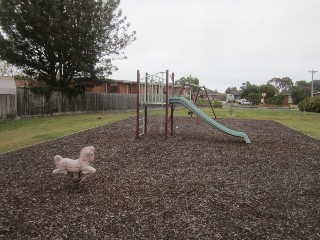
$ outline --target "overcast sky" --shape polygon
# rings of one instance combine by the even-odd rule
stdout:
[[[183,77],[191,76],[199,78],[201,84],[212,90],[223,92],[230,86],[240,87],[242,83],[247,81],[258,85],[263,84],[274,77],[289,77],[295,82],[301,80],[311,81],[311,74],[308,70],[319,70],[315,75],[315,79],[320,79],[320,0],[122,0],[120,5],[131,26],[131,30],[137,31],[137,40],[124,50],[128,59],[114,62],[120,70],[113,74],[110,78],[121,80],[135,80],[138,69],[143,75],[146,71],[150,74],[168,70],[175,73],[176,79]]]

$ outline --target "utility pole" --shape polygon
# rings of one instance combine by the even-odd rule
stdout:
[[[314,92],[313,88],[313,84],[314,74],[318,71],[312,70],[308,71],[311,72],[312,76],[311,89],[311,97],[313,97],[313,90]]]

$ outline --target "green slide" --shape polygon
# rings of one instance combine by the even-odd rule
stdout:
[[[170,97],[169,99],[169,103],[172,104],[180,104],[187,108],[195,114],[204,121],[206,122],[213,127],[223,132],[233,136],[245,138],[244,139],[246,143],[251,143],[251,142],[247,135],[243,132],[236,131],[228,128],[222,125],[211,118],[194,105],[194,104],[185,98],[183,97]]]

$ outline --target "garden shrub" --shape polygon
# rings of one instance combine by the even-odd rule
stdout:
[[[213,107],[216,108],[221,108],[222,106],[222,105],[221,101],[217,100],[214,100],[212,103]]]
[[[283,94],[279,94],[271,98],[271,102],[273,105],[282,106],[283,104],[284,96]]]
[[[320,113],[320,98],[318,97],[312,97],[314,98],[309,97],[299,102],[298,107],[300,111],[315,112]]]
[[[197,105],[202,107],[206,106],[206,100],[202,99],[197,99]]]

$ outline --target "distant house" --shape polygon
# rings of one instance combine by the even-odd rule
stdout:
[[[30,80],[15,80],[14,79],[17,90],[19,88],[30,88]]]
[[[137,81],[119,80],[111,80],[107,82],[106,82],[99,86],[96,86],[91,88],[87,87],[85,88],[85,92],[106,93],[113,93],[132,94],[136,94],[138,91]],[[181,91],[181,96],[185,96],[186,92],[186,89],[181,89],[181,85],[174,85],[174,89],[172,90],[172,84],[169,84],[169,94],[172,94],[172,91],[176,95],[180,94]],[[150,93],[153,92],[157,94],[159,90],[157,85],[153,85],[153,88],[148,90]],[[143,94],[144,90],[144,83],[141,83],[140,94]]]
[[[0,94],[2,95],[6,94],[7,95],[16,95],[16,85],[13,77],[1,76],[0,77]]]
[[[284,106],[288,106],[293,103],[292,97],[291,95],[291,91],[283,91],[280,93],[284,96],[283,100],[283,104]]]
[[[227,101],[229,102],[233,101],[237,101],[241,99],[241,93],[243,92],[236,90],[230,90],[232,91],[228,94],[227,95]]]
[[[130,81],[120,80],[111,80],[109,81],[104,83],[99,86],[91,87],[87,87],[85,88],[85,92],[104,93],[122,93],[129,94],[134,93],[138,90],[135,89],[134,83]]]
[[[98,86],[90,87],[85,87],[85,92],[100,93],[111,93],[132,94],[136,94],[138,91],[137,82],[135,81],[123,80],[114,80],[112,79]],[[173,84],[169,84],[169,94],[172,94],[172,91],[175,95],[179,95],[181,92],[181,96],[185,96],[186,94],[186,87],[182,90],[180,85],[174,85],[174,90],[172,90],[172,85]],[[13,78],[11,78],[13,85],[15,81],[15,87],[18,88],[29,88],[30,86],[30,81],[26,80],[13,80]],[[158,93],[159,89],[158,91],[156,84],[155,86],[154,84],[153,89],[148,88],[150,89],[148,91],[156,93]],[[144,83],[141,83],[140,94],[144,94]]]
[[[207,95],[208,94],[209,100],[219,100],[222,94],[215,90],[205,89],[207,90],[205,91],[206,90],[201,90],[199,91],[199,95],[198,97],[202,99],[207,99]],[[206,91],[207,91],[207,93],[206,95]]]
[[[236,90],[231,90],[231,95],[233,96],[234,100],[240,100],[241,98],[241,93],[243,92]]]
[[[234,96],[230,94],[226,94],[226,101],[229,102],[233,102],[234,100]]]

